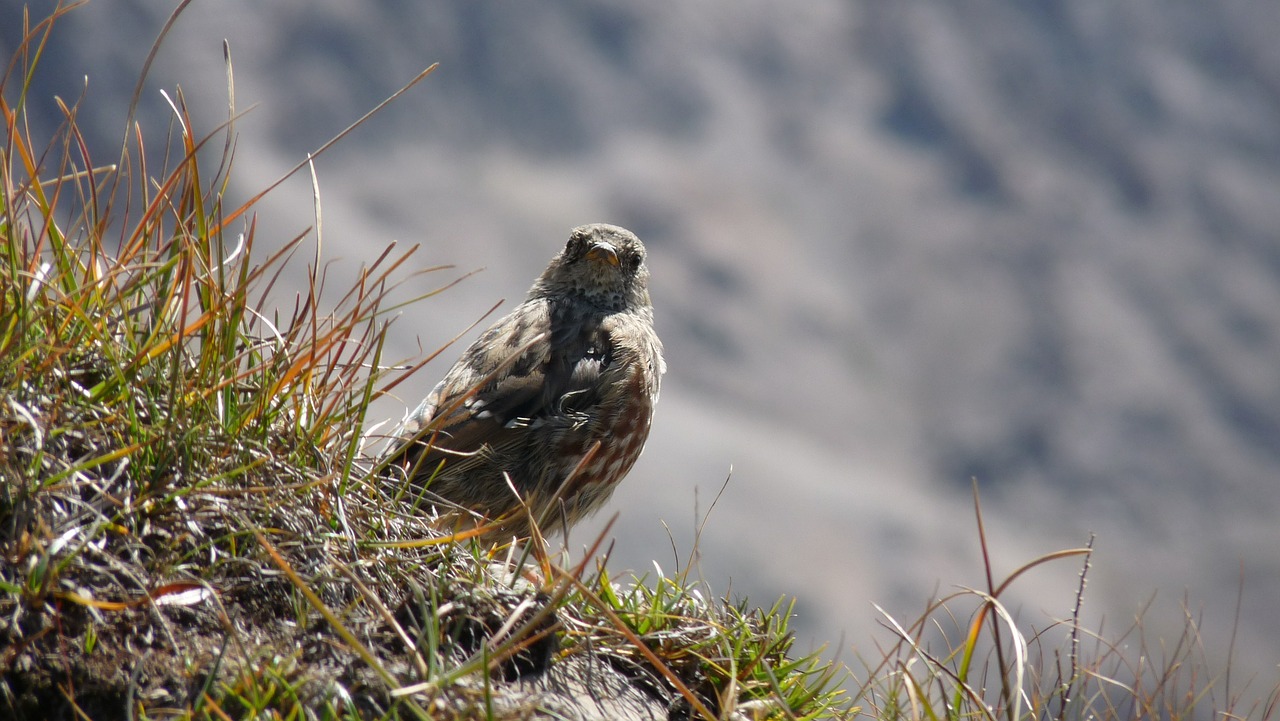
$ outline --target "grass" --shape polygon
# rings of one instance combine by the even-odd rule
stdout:
[[[1215,671],[1206,641],[1199,632],[1200,620],[1185,603],[1182,608],[1185,624],[1178,638],[1153,637],[1144,626],[1144,608],[1121,630],[1108,634],[1087,628],[1080,622],[1092,556],[1092,537],[1085,547],[1055,552],[1028,562],[995,584],[975,485],[975,510],[987,574],[984,589],[964,589],[930,602],[917,620],[905,625],[881,609],[884,624],[897,640],[873,663],[864,662],[864,673],[854,694],[865,715],[884,721],[902,719],[1015,721],[1021,719],[1043,719],[1047,721],[1130,719],[1275,719],[1280,687],[1274,680],[1258,694],[1250,688],[1255,678],[1232,681],[1230,665]],[[1072,615],[1061,619],[1044,618],[1028,625],[1001,603],[1000,596],[1024,573],[1036,567],[1073,558],[1082,560]]]
[[[789,601],[762,608],[714,597],[689,571],[616,581],[597,545],[573,567],[548,557],[540,547],[490,547],[444,534],[381,477],[362,433],[370,401],[411,377],[428,359],[391,364],[381,357],[399,286],[442,278],[416,304],[451,286],[441,267],[415,271],[414,249],[388,248],[337,294],[326,288],[318,249],[321,223],[290,238],[257,239],[254,204],[280,180],[244,203],[227,200],[236,147],[235,106],[207,133],[202,114],[172,93],[173,124],[165,137],[147,137],[134,125],[106,162],[95,162],[77,126],[78,105],[62,105],[64,121],[49,137],[38,137],[25,120],[31,78],[64,7],[33,24],[0,83],[5,135],[0,157],[0,694],[0,715],[20,719],[556,718],[584,711],[602,718],[805,719],[991,719],[1272,718],[1278,694],[1274,688],[1253,702],[1208,668],[1193,617],[1173,646],[1148,647],[1140,622],[1111,642],[1080,627],[1084,572],[1075,616],[1028,632],[999,601],[1007,582],[937,600],[909,626],[884,615],[897,640],[855,676],[816,653],[794,653]],[[307,287],[282,304],[276,296],[284,271],[306,262]],[[1034,560],[1027,567],[1089,555],[1086,547]]]

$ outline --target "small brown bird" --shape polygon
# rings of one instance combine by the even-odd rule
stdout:
[[[574,524],[602,506],[639,457],[647,438],[665,364],[660,340],[654,331],[644,245],[631,231],[613,225],[593,224],[574,228],[564,249],[556,255],[533,285],[523,303],[487,330],[463,355],[395,434],[388,463],[403,470],[403,477],[441,499],[500,522],[498,534],[529,537],[531,520],[545,530]]]

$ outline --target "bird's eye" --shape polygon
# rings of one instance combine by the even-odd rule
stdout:
[[[565,255],[575,259],[581,257],[586,251],[589,245],[590,237],[588,234],[579,233],[571,235],[566,245],[565,251]]]

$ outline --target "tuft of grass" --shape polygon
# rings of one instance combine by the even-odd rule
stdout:
[[[907,626],[882,609],[883,624],[898,640],[882,651],[879,662],[863,662],[864,673],[852,698],[862,706],[861,714],[882,721],[1042,720],[1047,721],[1114,721],[1149,718],[1176,721],[1199,719],[1271,719],[1276,716],[1280,685],[1274,682],[1260,697],[1246,696],[1250,686],[1232,687],[1230,668],[1215,672],[1208,658],[1198,619],[1184,603],[1185,627],[1177,639],[1152,638],[1143,626],[1144,608],[1127,628],[1112,636],[1082,626],[1081,615],[1092,555],[1093,538],[1083,547],[1050,553],[1022,565],[997,584],[990,561],[975,483],[974,502],[986,571],[986,589],[963,589],[929,603],[921,616]],[[1072,557],[1083,559],[1073,611],[1066,619],[1046,619],[1040,627],[1025,624],[1000,598],[1026,570]]]
[[[59,17],[75,8],[60,6],[37,23],[24,16],[24,40],[0,81],[0,109],[6,130],[0,156],[0,692],[0,716],[21,719],[200,718],[522,718],[573,715],[583,708],[603,717],[759,718],[839,718],[847,713],[835,668],[811,655],[792,658],[788,606],[764,609],[708,599],[682,576],[616,585],[593,550],[574,568],[561,568],[534,543],[532,561],[516,547],[486,547],[435,528],[431,512],[400,500],[365,452],[366,413],[371,400],[409,378],[423,363],[388,365],[381,356],[398,286],[444,269],[409,270],[414,249],[389,248],[332,299],[317,252],[305,260],[307,243],[320,244],[320,205],[315,228],[288,238],[258,239],[254,204],[283,178],[246,202],[229,199],[236,145],[234,101],[211,133],[177,88],[164,96],[173,113],[167,136],[151,137],[132,124],[108,163],[96,162],[78,126],[79,103],[62,104],[63,124],[44,138],[25,119],[32,78]],[[287,268],[305,262],[307,284],[283,304],[276,298]],[[299,163],[292,176],[364,119]],[[431,72],[429,67],[387,100],[392,100]],[[235,98],[227,49],[228,99]]]
[[[847,679],[842,668],[821,658],[821,649],[796,657],[791,655],[794,636],[789,629],[795,600],[781,599],[768,609],[752,608],[747,602],[710,604],[696,584],[689,584],[684,572],[668,578],[659,570],[651,585],[642,577],[624,588],[612,584],[602,566],[594,579],[593,590],[581,589],[588,607],[593,605],[611,619],[619,633],[607,652],[634,663],[643,660],[649,650],[662,659],[655,667],[678,675],[696,697],[716,700],[720,718],[771,718],[804,719],[844,718],[854,712],[842,686]]]

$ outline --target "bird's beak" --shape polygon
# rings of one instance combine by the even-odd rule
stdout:
[[[620,260],[616,249],[611,245],[607,243],[595,243],[585,254],[585,258],[595,261],[606,262],[615,267],[620,265]]]

